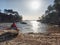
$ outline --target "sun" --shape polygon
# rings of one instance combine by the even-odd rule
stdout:
[[[40,2],[38,1],[31,1],[29,5],[30,9],[35,10],[39,9],[40,6]]]

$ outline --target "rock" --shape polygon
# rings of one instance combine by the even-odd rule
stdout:
[[[25,22],[19,22],[22,24],[28,24]]]

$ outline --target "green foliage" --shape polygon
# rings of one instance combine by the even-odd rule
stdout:
[[[43,18],[42,16],[42,21],[40,21],[44,23],[55,24],[60,25],[60,0],[55,0],[54,3],[54,5],[52,7],[50,4],[45,12],[45,16]]]
[[[20,15],[19,14],[17,11],[13,11],[12,9],[4,9],[4,13],[0,12],[0,22],[18,22],[22,21],[22,16]]]

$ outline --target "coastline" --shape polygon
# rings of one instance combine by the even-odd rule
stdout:
[[[20,33],[17,37],[10,41],[8,41],[8,44],[11,45],[15,45],[13,44],[18,45],[50,45],[48,44],[52,45],[56,45],[60,44],[59,41],[60,43],[60,33],[51,33],[48,35],[49,34],[37,33],[30,34],[26,33],[24,34]],[[0,45],[3,44],[1,45],[6,45],[6,42],[2,42],[1,44],[0,42]]]
[[[9,41],[7,41],[8,45],[59,45],[60,43],[59,44],[60,40],[60,28],[55,26],[49,26],[47,30],[49,32],[43,33],[32,33],[34,32],[28,33],[22,33],[20,30],[18,36],[15,38]],[[6,45],[6,41],[4,42],[0,42],[0,45]]]

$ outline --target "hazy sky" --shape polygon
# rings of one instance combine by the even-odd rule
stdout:
[[[47,9],[48,5],[53,4],[54,0],[0,0],[0,8],[1,10],[8,9],[12,9],[19,12],[19,14],[23,16],[23,19],[38,19],[38,17],[42,15],[42,13],[43,15],[46,9]]]

